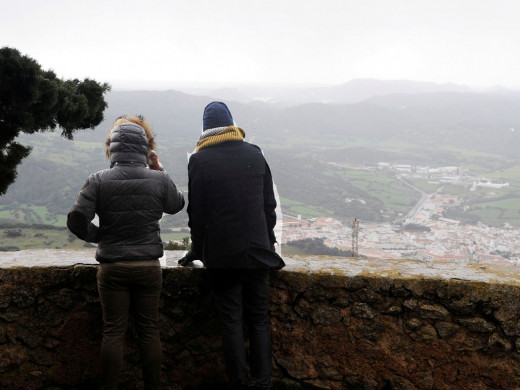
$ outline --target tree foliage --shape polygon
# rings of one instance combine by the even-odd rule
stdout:
[[[111,87],[106,83],[99,83],[88,78],[82,81],[77,79],[69,80],[60,80],[52,70],[42,70],[41,66],[33,59],[23,55],[16,49],[3,46],[0,50],[0,195],[5,194],[9,185],[13,183],[17,174],[17,167],[26,156],[30,155],[31,148],[16,142],[16,137],[21,133],[31,134],[43,131],[53,131],[57,128],[61,129],[61,135],[71,140],[75,131],[81,129],[93,128],[103,121],[103,113],[107,105],[103,96]]]
[[[427,226],[425,226],[418,224],[412,223],[408,223],[403,226],[403,229],[407,231],[414,232],[430,232],[431,230],[431,228]]]
[[[324,238],[308,238],[289,242],[286,244],[299,248],[306,254],[314,255],[318,255],[339,256],[352,257],[352,251],[348,250],[344,251],[334,247],[329,247],[324,244]]]

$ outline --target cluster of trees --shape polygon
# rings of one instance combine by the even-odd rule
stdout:
[[[471,210],[466,210],[459,208],[448,208],[443,212],[443,216],[450,219],[461,220],[465,224],[473,225],[477,225],[481,220],[480,216],[471,212]]]
[[[21,237],[22,235],[22,233],[20,229],[10,229],[4,231],[4,236],[8,238],[12,238]]]
[[[69,230],[65,227],[61,227],[44,224],[36,224],[14,223],[10,222],[6,223],[1,223],[0,221],[0,230],[5,229],[18,229],[16,230],[25,229],[35,229],[43,231],[48,230],[68,231]]]
[[[431,230],[431,228],[430,227],[417,224],[413,223],[408,223],[403,226],[403,229],[407,231],[416,232],[430,232]]]
[[[329,247],[324,244],[324,239],[320,238],[308,238],[289,242],[288,245],[298,248],[306,254],[315,255],[342,256],[343,257],[352,257],[353,255],[351,250],[344,251],[334,247]]]
[[[108,83],[101,83],[88,79],[81,81],[77,79],[69,80],[60,80],[52,70],[43,70],[39,64],[33,59],[20,53],[16,48],[2,47],[0,51],[0,195],[5,194],[9,185],[13,183],[17,174],[17,167],[25,157],[30,154],[31,148],[15,141],[20,132],[30,134],[43,131],[52,131],[57,128],[61,128],[61,135],[71,140],[75,131],[81,129],[93,128],[103,121],[103,113],[107,105],[103,95],[111,89]]]

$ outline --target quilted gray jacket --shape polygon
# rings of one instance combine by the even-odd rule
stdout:
[[[110,152],[111,164],[110,168],[90,175],[80,192],[76,201],[68,214],[67,227],[80,239],[98,244],[96,259],[100,262],[114,262],[124,260],[140,260],[157,259],[163,255],[163,250],[159,222],[164,213],[175,214],[184,208],[184,198],[166,172],[147,168],[147,158],[148,146],[145,132],[139,125],[129,122],[125,122],[116,127],[112,132],[110,144]],[[99,217],[99,227],[91,223],[97,213]]]

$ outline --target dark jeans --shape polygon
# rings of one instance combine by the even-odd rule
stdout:
[[[100,355],[101,377],[101,389],[117,389],[119,377],[123,364],[123,352],[125,336],[130,309],[133,315],[137,332],[142,366],[143,378],[145,389],[158,389],[160,382],[160,373],[162,357],[162,348],[158,325],[158,310],[162,284],[162,270],[158,260],[137,262],[129,261],[101,264],[97,273],[98,289],[102,306],[103,322],[103,336]]]
[[[248,382],[247,365],[243,326],[244,320],[248,327],[249,334],[250,362],[251,376],[258,389],[270,389],[272,385],[271,381],[272,369],[271,344],[268,308],[269,304],[269,270],[264,269],[244,270],[208,270],[213,295],[214,303],[220,319],[225,362],[230,389],[239,389],[247,387]]]

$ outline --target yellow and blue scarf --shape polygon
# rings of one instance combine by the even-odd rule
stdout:
[[[196,152],[206,147],[212,146],[218,144],[229,141],[244,141],[245,135],[245,131],[237,126],[228,126],[226,127],[221,127],[210,129],[204,131],[199,140],[196,147]]]

